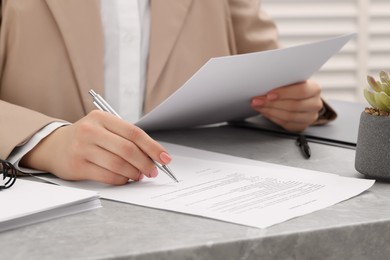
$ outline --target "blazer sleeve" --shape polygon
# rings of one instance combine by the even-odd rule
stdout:
[[[45,126],[53,122],[64,122],[66,121],[51,117],[50,117],[41,113],[13,103],[3,96],[3,86],[0,85],[0,159],[7,159],[13,150],[17,147],[25,143],[37,132]],[[4,10],[10,2],[6,0],[0,0],[0,36],[2,37],[0,41],[0,84],[3,84],[4,63],[7,59],[5,56],[5,46],[7,45],[4,37],[5,33],[3,14]],[[19,95],[15,91],[12,95]]]
[[[0,158],[6,159],[10,154],[14,148],[25,143],[28,140],[38,131],[49,123],[53,122],[64,121],[58,119],[52,118],[38,112],[19,106],[0,100]]]
[[[229,0],[230,11],[233,25],[234,35],[238,53],[245,53],[279,48],[277,27],[270,17],[261,8],[261,1],[259,0],[250,1],[236,0]]]

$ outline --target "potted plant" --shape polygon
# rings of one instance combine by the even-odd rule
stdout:
[[[369,177],[377,179],[390,180],[390,78],[388,73],[382,70],[379,74],[380,79],[378,82],[373,76],[367,76],[368,87],[364,89],[364,97],[371,106],[366,108],[361,114],[359,126],[355,160],[355,169],[359,172]]]

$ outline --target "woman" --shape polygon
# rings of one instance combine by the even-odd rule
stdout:
[[[0,99],[0,115],[2,143],[0,150],[0,157],[9,159],[20,166],[53,173],[59,177],[70,180],[90,179],[115,185],[125,184],[128,180],[140,180],[144,177],[157,177],[157,170],[150,158],[167,165],[172,159],[165,149],[140,129],[130,123],[103,112],[95,111],[87,90],[92,88],[108,97],[119,110],[120,114],[129,113],[126,117],[130,122],[140,113],[146,113],[170,95],[207,61],[212,57],[238,54],[277,48],[277,32],[273,23],[260,8],[260,1],[228,0],[175,0],[157,1],[69,0],[65,1],[49,0],[19,1],[3,0],[0,45],[1,64]],[[319,113],[324,107],[320,94],[320,87],[312,80],[292,86],[277,88],[266,95],[254,97],[249,105],[266,117],[290,131],[303,131],[308,125],[326,122]]]

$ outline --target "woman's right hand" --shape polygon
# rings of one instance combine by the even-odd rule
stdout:
[[[97,110],[94,110],[86,116],[75,123],[71,125],[64,126],[56,130],[41,141],[36,147],[23,157],[21,163],[23,166],[52,173],[60,178],[68,180],[93,180],[113,185],[121,185],[126,183],[130,180],[140,180],[145,176],[153,178],[157,176],[158,171],[151,158],[156,161],[162,164],[168,164],[171,160],[171,158],[165,149],[139,128],[109,113]]]

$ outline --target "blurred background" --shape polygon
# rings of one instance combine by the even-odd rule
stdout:
[[[263,6],[266,11],[276,22],[279,28],[282,46],[287,47],[303,43],[307,43],[357,31],[357,37],[344,46],[338,54],[334,56],[313,76],[323,86],[323,98],[362,102],[365,102],[363,95],[363,89],[366,85],[366,75],[370,74],[376,77],[381,69],[390,72],[390,0],[263,0]]]

